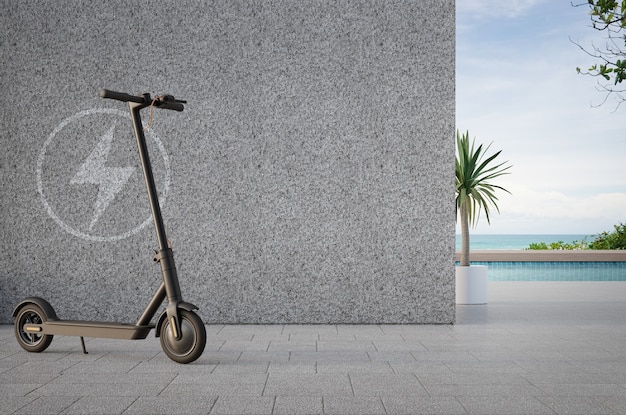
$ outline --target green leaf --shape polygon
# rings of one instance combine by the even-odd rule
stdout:
[[[476,147],[475,140],[470,141],[468,132],[461,134],[457,130],[457,157],[455,162],[456,170],[456,189],[457,195],[456,204],[457,212],[466,211],[468,222],[475,226],[479,218],[481,212],[484,212],[487,222],[490,223],[490,209],[494,208],[499,212],[497,204],[498,199],[495,194],[495,190],[500,190],[510,193],[502,187],[491,183],[492,180],[505,174],[509,174],[507,170],[511,167],[508,162],[496,163],[496,159],[501,154],[501,150],[489,156],[486,155],[491,145],[485,147],[481,144]]]

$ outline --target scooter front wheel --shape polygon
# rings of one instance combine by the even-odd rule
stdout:
[[[25,329],[25,325],[32,324],[41,325],[44,321],[44,315],[41,309],[37,305],[31,304],[27,304],[19,310],[16,316],[14,326],[15,333],[18,344],[26,351],[36,353],[41,352],[48,348],[53,339],[53,335],[47,335],[34,332],[30,332]]]
[[[170,319],[166,319],[161,330],[160,337],[161,346],[166,355],[171,359],[179,363],[191,363],[200,357],[204,350],[206,342],[206,330],[204,324],[199,316],[193,312],[180,309],[179,314],[181,321],[181,337],[177,340],[169,320]]]

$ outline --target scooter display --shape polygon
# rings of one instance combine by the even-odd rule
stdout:
[[[163,95],[152,98],[149,93],[139,96],[102,89],[99,97],[122,101],[128,103],[137,144],[159,248],[152,259],[161,266],[162,282],[135,324],[60,319],[51,305],[41,297],[29,297],[22,300],[13,311],[15,334],[19,345],[28,352],[41,352],[47,349],[55,335],[74,336],[80,337],[83,353],[87,353],[83,337],[126,339],[132,340],[145,339],[153,328],[164,352],[171,359],[179,363],[190,363],[199,358],[204,350],[206,342],[206,333],[204,324],[200,317],[193,311],[199,308],[183,300],[171,247],[168,243],[142,124],[140,112],[145,107],[183,111],[186,101],[179,100],[170,95]],[[152,320],[166,299],[166,307],[153,325]]]

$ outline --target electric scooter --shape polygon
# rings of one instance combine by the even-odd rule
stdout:
[[[43,352],[50,344],[54,335],[76,336],[80,337],[83,353],[87,353],[83,337],[109,338],[134,340],[146,338],[150,330],[154,328],[163,350],[170,359],[180,363],[190,363],[199,358],[204,350],[206,342],[206,331],[202,319],[193,311],[199,308],[183,300],[177,274],[172,250],[167,239],[140,115],[140,110],[150,107],[179,111],[183,111],[186,101],[178,100],[170,95],[163,95],[152,99],[149,93],[138,96],[102,89],[99,97],[128,102],[140,158],[159,247],[152,260],[160,265],[163,280],[139,318],[135,324],[126,324],[111,322],[64,320],[58,318],[54,309],[46,300],[38,297],[29,297],[22,300],[16,307],[13,313],[16,339],[21,347],[30,352]],[[156,325],[150,323],[165,299],[167,299],[166,308],[156,321]]]

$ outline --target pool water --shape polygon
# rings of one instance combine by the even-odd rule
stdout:
[[[488,275],[489,281],[626,281],[626,262],[534,262],[474,262],[473,260],[472,265],[485,265],[489,267]]]

